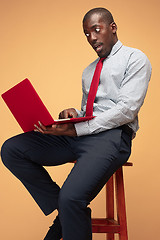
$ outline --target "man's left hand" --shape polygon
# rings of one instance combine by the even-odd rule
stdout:
[[[55,135],[60,136],[60,135],[71,136],[77,136],[76,131],[74,126],[75,125],[71,123],[63,124],[55,125],[55,124],[50,127],[48,127],[44,126],[41,122],[38,122],[38,125],[33,125],[35,126],[35,130],[33,131],[39,132],[45,134]]]

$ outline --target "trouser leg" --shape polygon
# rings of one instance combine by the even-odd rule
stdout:
[[[109,178],[117,168],[124,164],[127,160],[130,154],[130,140],[128,136],[124,134],[123,135],[121,130],[117,129],[90,136],[73,138],[74,139],[69,138],[44,135],[37,133],[28,133],[17,136],[5,142],[2,148],[2,159],[5,165],[19,178],[29,191],[44,213],[47,215],[59,206],[61,225],[62,223],[63,236],[64,240],[71,240],[75,239],[80,240],[88,240],[92,238],[91,233],[91,224],[90,209],[87,207],[90,202],[98,193]],[[68,177],[61,190],[61,192],[56,183],[52,181],[50,177],[42,165],[50,166],[51,165],[57,165],[77,159],[77,162]],[[59,205],[57,202],[59,196]]]
[[[59,211],[62,228],[63,236],[63,240],[92,240],[91,222],[90,211],[88,207],[89,203],[93,200],[113,173],[122,165],[126,162],[130,154],[131,148],[131,140],[128,135],[124,133],[119,129],[115,129],[98,134],[90,137],[86,137],[78,138],[75,146],[77,157],[77,161],[75,165],[67,179],[62,187],[59,197]]]
[[[29,132],[14,137],[6,141],[3,145],[1,151],[2,160],[5,165],[24,185],[30,193],[44,213],[44,214],[48,215],[54,210],[58,208],[58,200],[60,188],[51,178],[48,173],[43,166],[48,166],[59,165],[65,163],[69,161],[75,160],[75,157],[69,146],[68,138],[45,135],[40,134],[42,133]]]

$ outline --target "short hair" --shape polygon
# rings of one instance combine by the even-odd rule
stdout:
[[[85,14],[85,15],[83,19],[83,25],[85,21],[91,17],[91,15],[96,14],[98,14],[102,16],[102,18],[106,24],[112,24],[110,23],[114,22],[113,16],[112,15],[110,11],[105,8],[94,8],[90,10]]]

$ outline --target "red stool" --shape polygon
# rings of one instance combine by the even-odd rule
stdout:
[[[119,235],[119,239],[122,240],[128,240],[127,227],[126,213],[125,200],[124,184],[123,177],[123,166],[116,171],[106,184],[106,218],[93,218],[92,221],[92,232],[95,233],[106,233],[106,239],[109,240],[114,240],[114,234],[118,233]],[[117,220],[114,219],[115,212],[114,205],[114,189],[115,191],[116,204]],[[129,162],[123,165],[126,166],[133,166],[133,163]]]
[[[126,213],[125,200],[124,184],[123,177],[123,167],[120,167],[112,176],[106,184],[106,218],[92,218],[92,232],[95,233],[106,233],[106,240],[114,240],[114,234],[119,234],[119,239],[122,240],[128,240],[127,225]],[[116,204],[117,220],[114,219],[115,212],[114,205],[114,192],[115,190]],[[133,163],[129,162],[128,162],[123,165],[124,166],[133,166]]]

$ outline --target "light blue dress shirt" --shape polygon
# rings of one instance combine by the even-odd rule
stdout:
[[[139,127],[138,120],[138,113],[144,101],[145,96],[147,91],[148,85],[151,75],[151,65],[148,59],[145,54],[139,50],[121,45],[123,44],[118,40],[112,49],[108,57],[104,60],[100,78],[99,86],[97,92],[93,108],[93,115],[97,117],[89,121],[78,123],[75,124],[76,131],[78,136],[94,134],[114,128],[116,128],[122,125],[126,124],[132,129],[135,134]],[[86,106],[88,94],[90,86],[97,62],[98,62],[99,58],[98,58],[85,69],[82,76],[82,88],[83,94],[81,107],[81,111],[77,111],[79,116],[85,116]]]

